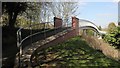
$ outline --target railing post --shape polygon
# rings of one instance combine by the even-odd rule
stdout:
[[[19,52],[18,56],[19,56],[18,60],[19,68],[21,68],[21,59],[22,51],[22,47],[20,46],[21,38],[22,40],[21,35],[21,28],[20,28],[17,33],[17,47],[19,48]]]

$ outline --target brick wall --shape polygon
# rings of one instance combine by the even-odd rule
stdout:
[[[72,28],[75,29],[76,32],[78,36],[79,34],[79,19],[75,17],[72,17]]]
[[[62,19],[60,18],[54,17],[54,28],[57,28],[62,27]]]
[[[45,48],[56,45],[65,41],[75,36],[76,36],[76,34],[75,30],[72,30],[62,36],[59,37],[55,39],[50,42],[46,43],[45,45],[41,46],[39,50],[43,49],[44,48]]]
[[[75,29],[77,35],[79,35],[79,19],[75,17],[72,17],[72,29]],[[58,28],[63,26],[62,25],[63,23],[62,24],[62,19],[60,18],[54,17],[54,28]]]
[[[72,28],[70,30],[66,30],[67,32],[67,33],[61,36],[60,36],[53,40],[45,44],[39,48],[37,49],[40,50],[44,48],[45,48],[56,45],[56,44],[61,43],[69,39],[78,35],[79,33],[78,27],[79,19],[75,17],[72,17]],[[62,22],[62,19],[56,18],[55,16],[54,20],[55,18],[55,27],[57,27],[61,25],[60,23]],[[58,25],[58,23],[59,23],[59,24]],[[75,25],[74,26],[74,24],[75,24]]]

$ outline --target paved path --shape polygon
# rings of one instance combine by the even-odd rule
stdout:
[[[26,67],[31,67],[30,64],[31,66],[30,62],[30,58],[33,52],[39,47],[55,39],[60,36],[64,35],[64,34],[68,32],[65,30],[66,28],[65,29],[61,29],[56,31],[57,32],[52,32],[46,33],[47,38],[43,39],[45,38],[39,40],[39,41],[33,43],[32,41],[32,44],[29,42],[30,45],[24,48],[23,51],[23,52],[21,60],[23,61],[21,61],[23,65],[21,66]],[[16,56],[16,63],[15,61],[16,66],[14,67],[18,66],[18,65],[19,60],[18,62],[19,58],[18,54],[19,56],[19,52]],[[42,35],[44,38],[44,34],[40,34],[39,36],[41,37]],[[38,38],[40,37],[36,36],[38,40]],[[56,33],[57,33],[57,34],[56,35]],[[35,39],[36,41],[36,38]],[[30,42],[30,39],[29,40]],[[33,39],[32,38],[32,40],[33,40]]]

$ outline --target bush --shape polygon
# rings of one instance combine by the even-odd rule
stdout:
[[[111,32],[104,36],[104,40],[106,41],[113,46],[114,46],[118,49],[120,49],[120,26],[116,27],[111,31]]]

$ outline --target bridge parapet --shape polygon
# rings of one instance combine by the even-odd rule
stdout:
[[[63,22],[61,18],[54,17],[54,28],[58,28],[62,27],[62,22]]]
[[[79,19],[75,17],[72,17],[72,24],[71,22],[72,26],[72,30],[73,28],[78,36],[79,33]],[[61,18],[55,17],[54,18],[54,28],[61,28],[63,25],[63,20]]]
[[[77,36],[79,33],[79,19],[75,17],[72,17],[72,28],[75,29]]]

